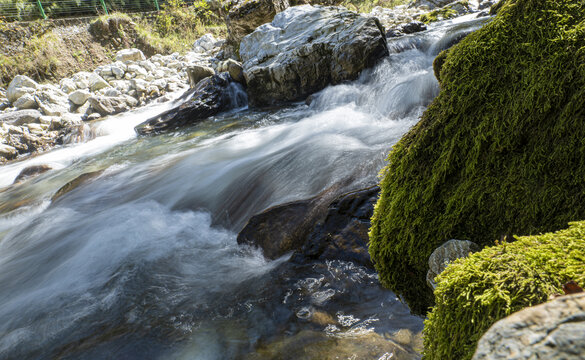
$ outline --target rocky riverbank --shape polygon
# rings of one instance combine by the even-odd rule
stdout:
[[[68,78],[64,78],[57,84],[40,84],[23,75],[15,76],[6,90],[2,90],[0,99],[2,111],[0,115],[0,162],[5,162],[30,153],[45,151],[56,145],[85,140],[92,136],[87,125],[92,121],[127,111],[155,100],[164,101],[169,99],[170,94],[183,92],[189,88],[188,68],[195,65],[217,68],[221,62],[213,56],[218,53],[222,43],[209,34],[196,41],[193,51],[184,55],[174,54],[165,56],[157,54],[147,59],[139,49],[126,49],[118,52],[114,63],[98,67],[92,72],[79,72]]]
[[[194,66],[211,68],[218,73],[226,69],[221,68],[221,61],[231,56],[239,60],[239,43],[234,54],[234,38],[240,39],[252,32],[253,28],[242,28],[234,18],[253,23],[261,16],[264,21],[270,21],[277,13],[291,5],[287,3],[280,6],[270,5],[271,10],[266,14],[265,5],[258,5],[257,11],[241,12],[238,6],[234,6],[226,18],[231,41],[217,40],[209,34],[196,41],[191,52],[181,55],[177,53],[165,56],[157,54],[147,59],[141,51],[136,49],[121,50],[115,55],[116,61],[110,64],[97,67],[93,72],[81,72],[60,80],[58,84],[40,84],[25,76],[19,75],[14,77],[7,89],[0,90],[0,164],[26,155],[45,151],[57,145],[86,140],[93,136],[87,123],[132,109],[157,99],[164,102],[166,94],[183,92],[194,86],[193,79],[189,82],[188,68]],[[375,56],[354,56],[349,58],[359,59],[364,63],[357,65],[329,58],[328,51],[311,45],[314,56],[320,57],[323,64],[336,63],[345,65],[331,69],[317,77],[302,70],[292,70],[303,65],[293,63],[301,58],[294,54],[286,55],[286,49],[277,47],[280,57],[288,57],[294,62],[279,70],[282,74],[272,73],[273,80],[268,80],[261,72],[271,68],[266,51],[259,43],[267,40],[257,39],[258,35],[246,38],[242,54],[245,74],[252,103],[260,105],[300,99],[330,84],[355,78],[364,67],[370,66],[385,53],[384,35],[394,37],[426,29],[425,25],[416,20],[423,15],[438,9],[452,9],[459,15],[477,11],[479,17],[486,14],[480,11],[492,2],[471,2],[463,6],[458,2],[447,4],[428,1],[389,9],[375,7],[370,14],[362,14],[363,19],[371,18],[376,19],[379,29],[385,27],[389,32],[382,30]],[[312,81],[305,84],[294,78],[297,71],[301,71],[303,77]],[[264,92],[272,84],[279,84],[275,91]],[[258,65],[262,62],[267,62],[263,71]],[[331,45],[344,41],[337,39]],[[253,57],[261,53],[263,58]],[[347,49],[355,48],[349,44]]]

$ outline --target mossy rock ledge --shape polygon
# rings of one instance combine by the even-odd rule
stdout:
[[[585,74],[585,2],[570,0],[507,0],[494,20],[449,50],[440,69],[441,91],[417,125],[394,146],[382,175],[380,198],[375,208],[370,231],[370,253],[384,285],[402,296],[415,312],[424,313],[433,302],[432,294],[425,284],[428,257],[434,249],[449,239],[469,239],[485,247],[506,234],[530,235],[559,230],[569,222],[585,219]]]
[[[569,228],[557,232],[540,235],[519,237],[517,241],[489,247],[464,259],[459,259],[450,264],[437,278],[438,285],[435,291],[436,304],[425,322],[424,337],[424,359],[471,359],[481,336],[497,321],[519,310],[545,302],[553,295],[563,294],[563,285],[569,281],[575,281],[581,285],[585,285],[585,221],[570,223]],[[541,353],[541,358],[550,358]],[[525,327],[518,323],[518,329]]]

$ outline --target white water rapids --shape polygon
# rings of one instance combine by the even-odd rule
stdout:
[[[413,315],[392,293],[380,287],[372,271],[339,260],[305,266],[288,264],[286,257],[273,261],[265,260],[260,250],[237,245],[236,236],[249,217],[271,206],[310,197],[336,185],[342,190],[358,189],[374,183],[390,148],[415,123],[439,89],[432,70],[432,59],[453,39],[480,26],[480,21],[447,22],[423,33],[388,41],[392,54],[373,69],[365,71],[357,82],[325,88],[311,105],[297,104],[277,109],[259,111],[243,109],[209,119],[182,131],[151,137],[136,137],[133,127],[170,107],[171,103],[153,105],[94,124],[97,137],[84,143],[68,145],[44,154],[0,167],[0,358],[129,359],[248,359],[289,358],[286,339],[299,339],[309,332],[337,342],[377,335],[392,343],[393,358],[419,358],[415,341],[401,343],[392,336],[406,330],[419,338],[423,320]],[[83,173],[104,169],[100,175],[51,203],[51,198],[60,187]],[[35,164],[49,164],[53,170],[19,184],[11,185],[20,170]],[[338,324],[333,327],[305,320],[316,312],[330,314]]]

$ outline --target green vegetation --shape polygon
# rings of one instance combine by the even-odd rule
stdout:
[[[421,21],[427,24],[438,21],[443,20],[449,19],[457,16],[458,12],[450,8],[442,8],[440,9],[434,10],[428,13],[422,14],[419,19]]]
[[[210,10],[208,2],[202,0],[191,6],[186,6],[183,0],[172,0],[163,6],[160,12],[148,17],[136,14],[115,13],[98,17],[91,24],[90,29],[91,35],[85,32],[78,33],[68,38],[54,34],[55,22],[38,20],[26,23],[0,22],[0,30],[7,40],[1,47],[0,60],[0,85],[6,86],[16,74],[25,74],[40,82],[67,76],[82,70],[90,70],[104,63],[111,61],[117,50],[129,47],[139,48],[148,56],[156,53],[167,54],[175,52],[184,53],[189,50],[196,39],[206,33],[210,32],[217,36],[224,37],[227,31],[225,26],[216,14]]]
[[[406,4],[410,2],[410,0],[346,0],[340,3],[350,10],[355,11],[361,13],[367,13],[371,12],[374,7],[379,6],[387,8],[392,8],[396,6]]]
[[[155,16],[154,21],[141,20],[137,22],[137,32],[145,41],[160,52],[170,53],[175,52],[179,52],[183,53],[189,50],[196,39],[206,33],[210,32],[216,35],[223,36],[227,33],[227,29],[218,15],[211,11],[208,3],[203,0],[195,2],[193,6],[187,6],[183,0],[171,0],[163,5],[162,10]]]
[[[40,14],[36,4],[31,1],[23,0],[0,0],[0,21],[13,20],[26,20],[40,16]]]
[[[60,63],[59,59],[61,55],[60,50],[62,41],[52,32],[42,25],[38,24],[31,24],[35,29],[35,34],[26,39],[23,51],[16,52],[12,55],[8,55],[0,54],[0,79],[3,80],[11,79],[14,75],[29,73],[41,81],[50,78]]]
[[[450,264],[444,272],[438,276],[438,286],[435,292],[436,304],[425,323],[424,337],[425,351],[425,359],[471,359],[479,339],[494,322],[521,309],[544,302],[553,294],[563,294],[562,285],[572,280],[585,285],[585,221],[571,223],[568,229],[542,235],[521,237],[518,241],[490,247]]]
[[[469,239],[485,247],[505,234],[535,234],[558,230],[571,221],[585,219],[585,108],[585,2],[569,0],[508,0],[491,23],[467,37],[448,52],[440,71],[441,91],[417,125],[395,145],[381,174],[381,196],[375,208],[370,231],[370,252],[383,284],[404,297],[415,312],[423,313],[433,303],[425,282],[428,258],[434,249],[449,239]]]

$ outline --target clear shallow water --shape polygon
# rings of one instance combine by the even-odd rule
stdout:
[[[136,137],[132,127],[170,106],[162,103],[92,125],[97,138],[0,168],[0,291],[0,358],[12,359],[31,358],[223,359],[324,358],[418,359],[422,319],[413,315],[392,293],[379,287],[375,273],[347,262],[296,264],[284,258],[268,262],[259,250],[236,245],[236,234],[251,216],[275,204],[307,198],[335,186],[339,192],[373,184],[389,149],[417,120],[439,89],[431,68],[433,58],[449,39],[479,23],[440,26],[423,34],[390,41],[391,55],[355,82],[325,89],[310,106],[299,104],[283,108],[259,111],[243,109],[219,116],[179,132],[152,137]],[[101,175],[53,202],[49,200],[60,187],[81,174],[102,169]],[[48,164],[55,169],[20,184],[10,185],[21,169],[32,164]]]

